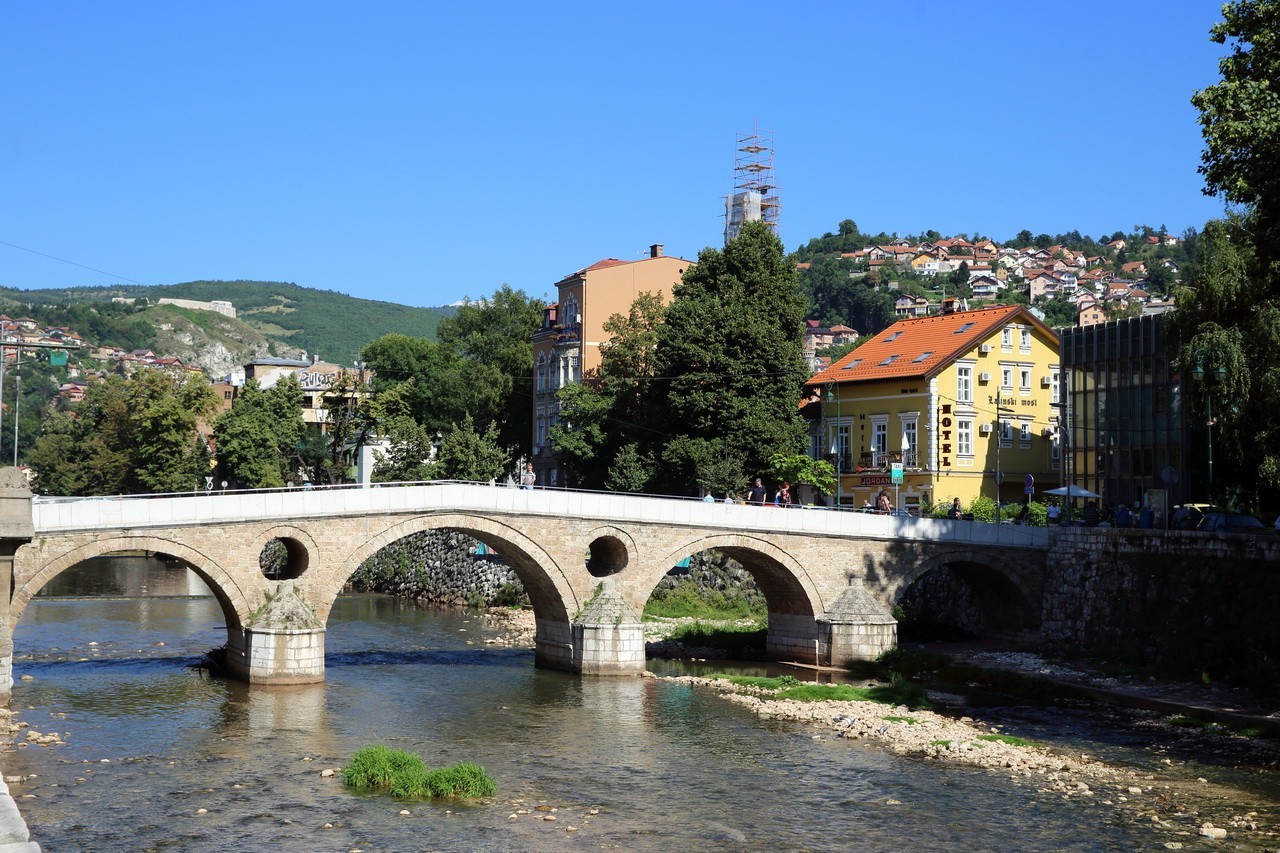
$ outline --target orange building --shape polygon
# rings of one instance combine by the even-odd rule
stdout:
[[[545,310],[542,327],[533,335],[534,364],[532,460],[539,486],[565,486],[563,473],[550,442],[550,429],[557,423],[559,407],[555,396],[560,387],[596,373],[601,361],[600,346],[610,339],[602,326],[614,314],[626,314],[641,293],[659,294],[664,302],[669,302],[674,287],[693,262],[665,255],[661,243],[650,247],[649,257],[633,261],[603,259],[556,282],[557,300]]]

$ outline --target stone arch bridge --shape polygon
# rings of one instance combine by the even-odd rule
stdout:
[[[657,582],[683,557],[715,548],[737,559],[755,578],[768,604],[768,654],[779,660],[839,664],[853,658],[873,658],[897,642],[893,607],[913,581],[942,565],[960,573],[986,607],[1000,612],[1005,627],[1033,635],[1038,626],[1049,530],[807,509],[779,509],[652,497],[551,490],[530,490],[457,483],[173,496],[35,500],[9,471],[0,471],[0,563],[10,595],[0,606],[0,693],[11,686],[12,631],[32,597],[61,572],[91,557],[141,549],[183,560],[210,586],[225,616],[229,665],[234,674],[253,683],[297,683],[323,680],[325,623],[338,593],[365,559],[401,537],[435,528],[461,531],[499,552],[523,582],[536,613],[536,665],[588,674],[633,674],[643,671],[645,655],[640,613]],[[268,578],[259,565],[264,546],[276,539],[284,544],[288,559],[284,571]]]

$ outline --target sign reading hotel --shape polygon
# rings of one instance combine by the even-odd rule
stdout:
[[[939,424],[940,452],[939,467],[951,467],[951,457],[953,445],[953,428],[954,424],[951,403],[940,404],[939,413]]]

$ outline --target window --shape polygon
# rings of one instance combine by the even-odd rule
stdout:
[[[536,382],[536,388],[537,392],[545,392],[547,389],[547,362],[545,356],[540,355],[537,363]]]
[[[967,331],[975,325],[974,323],[970,322],[964,324],[953,333],[956,334],[962,334]]]
[[[899,355],[891,355],[886,358],[881,362],[879,366],[886,366],[892,364],[896,359],[900,357]]]
[[[957,422],[957,452],[959,456],[973,456],[973,421],[970,419],[959,419]]]
[[[1022,447],[1029,447],[1031,443],[1031,422],[1026,420],[1020,421],[1020,432],[1019,439]]]
[[[902,333],[901,331],[897,331],[892,334],[886,338],[884,342],[888,342],[896,340]]]
[[[1012,330],[1009,326],[1002,329],[1002,347],[1009,350],[1012,346]]]
[[[924,361],[934,353],[931,351],[926,351],[921,354],[914,359],[912,363],[920,363]]]
[[[860,364],[862,360],[860,357],[859,359],[855,359],[849,363],[845,365],[843,369],[848,370],[853,368]]]
[[[1031,389],[1031,380],[1032,372],[1030,368],[1024,367],[1019,370],[1020,376],[1020,389],[1024,392],[1029,393]]]
[[[905,414],[899,415],[902,419],[902,434],[901,438],[902,444],[902,461],[905,467],[920,467],[917,455],[917,433],[918,413]]]
[[[872,415],[871,447],[874,465],[878,466],[884,462],[884,457],[888,449],[888,414],[883,415]]]
[[[843,471],[850,469],[849,448],[850,443],[849,441],[850,429],[848,425],[839,425],[836,432],[836,440],[833,448],[837,455],[838,465],[839,469]]]
[[[536,422],[536,437],[535,446],[543,446],[546,442],[547,431],[546,430],[546,419],[544,410],[540,408],[537,415]]]
[[[956,399],[957,403],[972,403],[973,399],[972,390],[973,372],[971,366],[965,365],[957,365],[957,380]]]
[[[1025,352],[1029,352],[1031,348],[1031,334],[1030,329],[1024,328],[1020,330],[1020,349]]]
[[[1013,386],[1012,376],[1013,378],[1013,371],[1011,367],[1004,367],[1001,374],[1002,378],[1002,383],[1001,381],[1002,388],[1011,389]]]
[[[1000,446],[1006,448],[1012,446],[1013,436],[1013,425],[1010,421],[1001,420],[999,426]]]
[[[1051,371],[1051,402],[1055,404],[1061,403],[1060,382],[1060,369],[1058,365],[1052,365],[1050,369]]]

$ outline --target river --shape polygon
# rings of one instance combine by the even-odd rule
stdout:
[[[653,679],[588,679],[534,669],[532,651],[485,647],[490,631],[474,615],[427,609],[375,594],[340,597],[328,623],[325,683],[300,687],[264,688],[211,678],[188,665],[226,639],[220,610],[190,571],[139,558],[103,558],[63,574],[29,605],[16,632],[14,679],[12,707],[33,730],[62,733],[65,745],[6,749],[4,774],[32,777],[11,787],[33,835],[46,851],[179,850],[185,851],[652,850],[760,850],[789,851],[945,849],[1094,850],[1155,847],[1150,828],[1123,822],[1105,804],[1054,797],[981,770],[900,756],[863,741],[847,741],[792,724],[766,722],[707,691]],[[384,796],[354,794],[321,771],[342,766],[357,749],[374,742],[419,753],[432,766],[470,760],[482,764],[499,784],[496,798],[472,804],[394,801]]]

